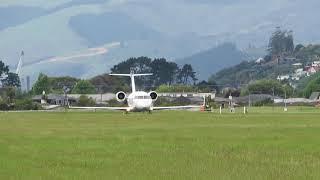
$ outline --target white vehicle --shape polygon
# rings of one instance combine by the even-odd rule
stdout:
[[[199,108],[202,106],[182,106],[160,107],[155,107],[153,106],[154,102],[158,99],[158,94],[154,91],[149,92],[149,93],[142,91],[136,91],[135,82],[135,77],[140,76],[149,76],[154,74],[137,74],[131,73],[129,74],[109,74],[112,76],[123,76],[130,77],[131,79],[132,93],[127,96],[124,92],[121,91],[116,94],[116,97],[119,102],[123,102],[123,101],[127,100],[128,106],[128,107],[70,107],[68,108],[73,109],[97,109],[118,110],[122,110],[128,112],[139,112],[146,111],[150,112],[154,110],[158,110],[179,109],[184,109]]]

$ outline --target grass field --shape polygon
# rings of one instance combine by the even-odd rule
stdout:
[[[284,113],[277,109],[266,108],[261,114],[261,109],[251,109],[250,113],[245,115],[238,113],[221,115],[214,113],[186,112],[156,112],[152,115],[140,113],[134,113],[127,115],[115,112],[110,112],[28,113],[0,113],[0,179],[135,179],[300,179],[320,179],[320,110],[309,108],[289,110],[289,113]]]

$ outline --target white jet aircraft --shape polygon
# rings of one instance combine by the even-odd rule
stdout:
[[[97,109],[118,110],[122,110],[126,112],[137,112],[146,111],[150,112],[154,110],[158,110],[179,109],[184,109],[199,108],[202,106],[181,106],[159,107],[154,107],[153,104],[157,99],[158,98],[158,94],[154,91],[149,92],[149,93],[142,91],[136,91],[135,82],[135,77],[140,76],[149,76],[154,74],[137,74],[131,73],[129,74],[109,74],[112,76],[123,76],[130,77],[131,79],[132,93],[128,96],[123,92],[121,91],[116,94],[116,97],[119,102],[123,102],[123,101],[127,100],[128,106],[128,107],[70,107],[68,108],[73,109]]]

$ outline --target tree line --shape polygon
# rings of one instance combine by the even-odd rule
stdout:
[[[111,73],[130,73],[131,70],[135,73],[153,73],[153,76],[149,77],[145,77],[139,78],[136,82],[138,86],[151,86],[156,87],[165,84],[169,85],[176,84],[195,84],[198,79],[196,77],[196,73],[193,68],[190,64],[185,64],[180,68],[178,64],[174,62],[170,62],[163,58],[157,58],[153,59],[146,57],[140,57],[136,58],[130,58],[127,60],[116,65],[111,69]]]
[[[146,57],[139,57],[135,58],[130,58],[113,66],[110,70],[110,73],[117,73],[128,74],[133,71],[135,73],[152,73],[152,76],[136,77],[136,85],[138,89],[145,90],[154,90],[163,85],[173,86],[176,85],[186,85],[191,86],[195,85],[197,80],[195,72],[190,64],[186,64],[181,67],[174,62],[167,61],[165,58],[157,58],[153,59]],[[87,80],[83,80],[71,77],[49,77],[41,72],[32,89],[32,94],[40,94],[44,91],[47,93],[63,93],[63,88],[66,87],[70,90],[68,93],[81,94],[106,93],[106,92],[131,91],[130,80],[131,79],[123,77],[117,77],[106,74],[99,75]]]

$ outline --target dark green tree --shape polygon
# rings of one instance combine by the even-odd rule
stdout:
[[[168,84],[170,85],[174,83],[176,76],[179,70],[179,68],[177,64],[173,62],[168,62],[165,58],[161,58],[159,59],[154,59],[151,64],[151,67],[153,75],[153,80],[154,86],[158,86],[162,84]]]
[[[127,81],[122,78],[113,76],[111,76],[108,74],[102,74],[104,75],[99,75],[90,79],[90,81],[95,87],[98,91],[98,93],[102,93],[111,92],[115,93],[121,91],[127,92],[130,91],[130,88],[128,83],[126,83]]]
[[[137,58],[131,58],[116,65],[112,68],[111,67],[111,72],[114,73],[129,73],[132,71],[134,71],[134,73],[141,73],[150,72],[151,69],[150,66],[152,59],[147,57],[139,57]]]
[[[218,91],[218,87],[215,81],[212,80],[208,82],[207,81],[203,81],[199,82],[196,86],[197,86],[199,91],[202,92],[207,92]]]
[[[5,93],[6,91],[6,95],[8,102],[8,104],[14,103],[14,99],[16,98],[16,94],[17,90],[16,87],[15,87],[9,86],[11,87],[7,87]]]
[[[92,94],[96,93],[96,89],[95,88],[90,82],[91,81],[84,80],[80,80],[74,87],[72,91],[73,94]]]
[[[152,61],[152,59],[147,57],[139,57],[137,58],[131,58],[116,65],[112,68],[111,69],[111,73],[123,73],[127,74],[131,72],[132,71],[135,73],[147,73],[152,72],[150,65]],[[145,86],[151,86],[152,81],[150,76],[143,76],[145,77],[140,77],[136,78],[136,84],[138,87]],[[128,78],[121,78],[128,84],[130,84],[130,79]]]
[[[279,96],[284,97],[286,93],[287,98],[288,97],[291,97],[293,92],[293,88],[290,85],[286,84],[282,84],[278,81],[274,80],[264,79],[263,80],[259,80],[252,83],[248,85],[247,90],[249,91],[246,93],[255,94],[266,94]]]
[[[295,54],[299,52],[300,50],[304,48],[305,47],[301,44],[297,44],[299,45],[296,45],[294,52]]]
[[[50,80],[48,76],[42,73],[40,73],[37,80],[33,86],[32,91],[32,93],[38,95],[42,94],[42,93],[44,90],[46,94],[51,93],[52,89]]]
[[[95,101],[91,98],[87,97],[89,96],[81,95],[78,102],[78,105],[84,107],[89,106],[93,106],[95,105]]]
[[[75,86],[75,85],[79,80],[79,79],[72,77],[67,76],[63,77],[49,77],[51,83],[52,91],[56,93],[63,93],[63,88],[66,87],[71,88]]]
[[[135,73],[153,73],[153,76],[148,76],[140,77],[136,78],[136,84],[139,88],[139,86],[148,87],[158,86],[162,84],[170,84],[168,85],[175,83],[177,75],[179,71],[179,68],[177,64],[173,62],[169,62],[164,58],[159,58],[152,60],[151,58],[145,57],[140,57],[136,58],[131,58],[114,66],[111,70],[112,73],[130,73],[131,70]],[[130,81],[128,78],[124,78],[125,82],[130,83]]]
[[[8,66],[3,63],[5,62],[0,61],[0,77],[2,77],[7,74],[9,73],[9,67]]]
[[[194,71],[193,70],[192,66],[189,64],[185,64],[181,69],[178,75],[178,78],[179,82],[180,82],[184,84],[189,84],[191,82],[195,83],[197,80],[196,76],[196,72]]]
[[[3,86],[6,87],[14,87],[18,88],[21,87],[20,79],[18,75],[19,74],[9,72],[7,75],[7,77],[3,80],[2,81]]]
[[[312,93],[315,92],[320,92],[320,76],[310,81],[307,85],[307,86],[304,91],[305,97],[309,98]]]
[[[186,85],[179,84],[175,85],[170,85],[172,86],[166,85],[160,85],[157,89],[156,91],[161,93],[174,92],[180,92],[178,93],[185,92],[197,92],[198,90],[196,86]]]
[[[277,27],[277,28],[270,38],[268,48],[269,53],[274,56],[279,56],[285,53],[289,54],[293,53],[294,49],[294,46],[293,33],[290,29],[290,31],[287,30],[283,31],[279,28],[281,27]]]

